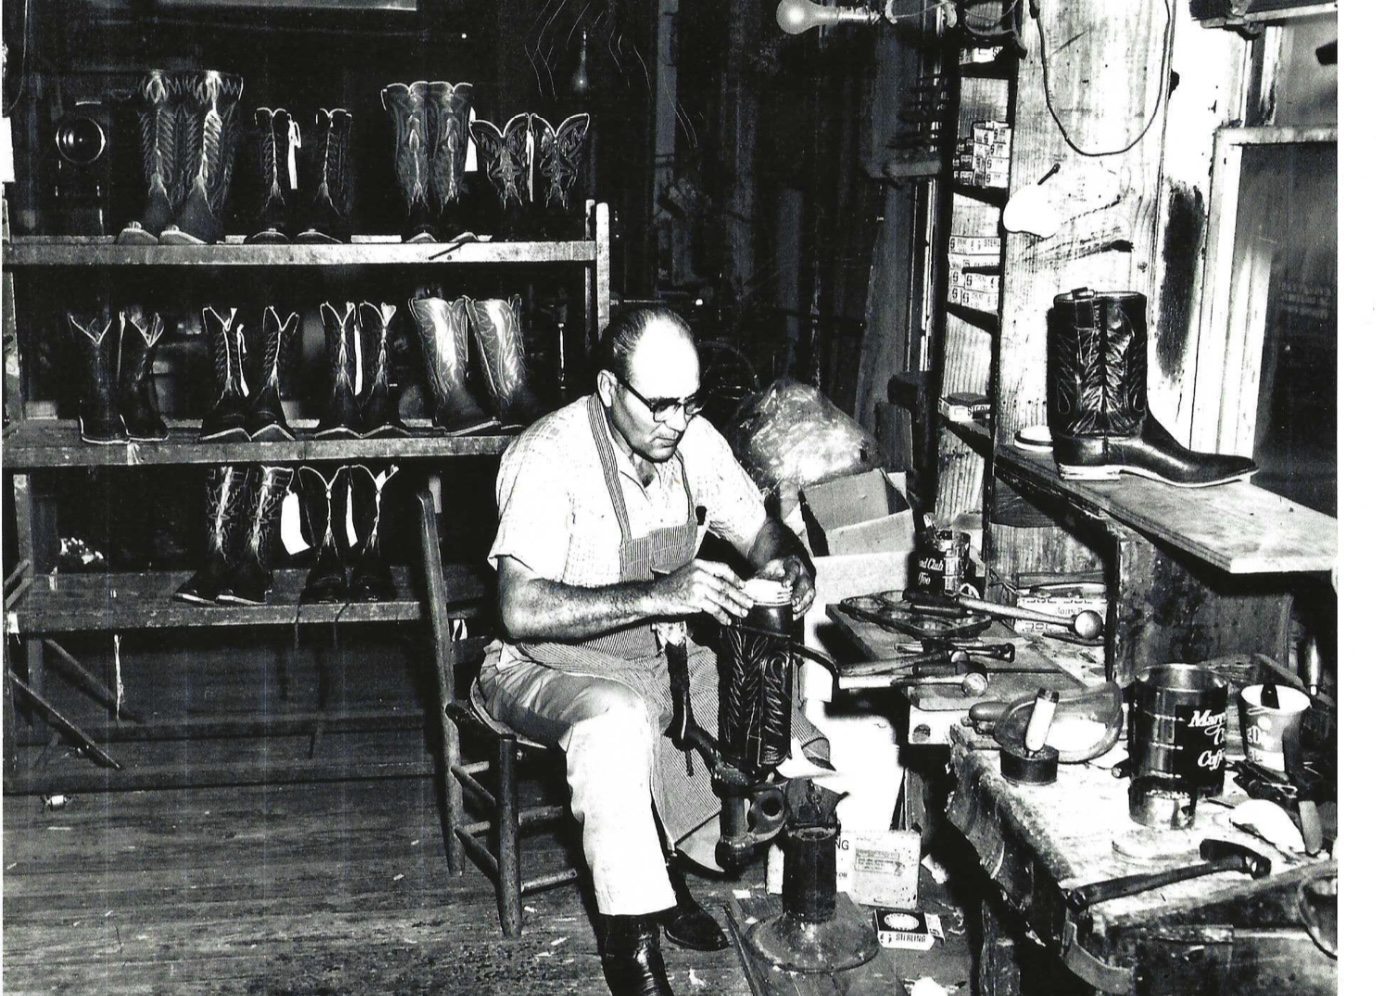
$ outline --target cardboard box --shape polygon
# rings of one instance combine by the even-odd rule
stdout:
[[[904,493],[883,471],[875,470],[803,488],[800,495],[803,507],[809,545],[813,553],[823,556],[911,550],[915,544],[915,527],[910,506]]]
[[[857,903],[871,906],[909,908],[916,906],[921,856],[921,838],[919,832],[907,830],[852,831],[843,828],[837,839],[837,891],[846,893]],[[779,894],[782,888],[782,851],[777,841],[768,852],[766,883],[768,892]]]

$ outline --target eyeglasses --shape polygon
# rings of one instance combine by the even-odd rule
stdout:
[[[648,398],[639,392],[619,374],[613,372],[617,380],[648,409],[656,423],[665,423],[675,411],[682,412],[686,421],[690,420],[700,413],[704,406],[703,401],[696,395],[678,399],[666,398]]]

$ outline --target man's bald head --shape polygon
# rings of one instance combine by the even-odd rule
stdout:
[[[620,312],[608,325],[599,343],[598,352],[598,368],[609,370],[624,381],[631,376],[631,365],[634,354],[641,343],[664,345],[686,343],[695,350],[695,338],[690,327],[677,313],[664,306],[650,306]]]

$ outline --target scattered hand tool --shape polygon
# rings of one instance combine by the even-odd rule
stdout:
[[[1230,841],[1209,838],[1202,841],[1199,850],[1201,863],[1156,872],[1136,874],[1094,883],[1074,889],[1066,894],[1066,905],[1072,913],[1080,913],[1095,904],[1134,895],[1174,883],[1227,871],[1244,871],[1254,879],[1266,877],[1271,871],[1271,859],[1243,845]]]
[[[944,600],[932,605],[917,605],[905,597],[905,592],[895,590],[842,599],[837,605],[838,610],[855,618],[870,622],[887,629],[919,638],[934,639],[952,639],[975,636],[991,625],[992,619],[988,614],[975,613]]]
[[[1048,613],[998,604],[980,599],[961,595],[939,596],[911,589],[904,592],[904,598],[923,611],[930,611],[942,607],[955,606],[993,616],[1049,623],[1067,629],[1081,639],[1090,640],[1098,639],[1104,632],[1104,619],[1096,612],[1085,609],[1069,619]]]
[[[914,642],[903,642],[895,644],[894,651],[900,654],[921,653],[940,650],[953,653],[959,651],[964,653],[969,657],[983,657],[1012,663],[1016,656],[1016,646],[1011,643],[990,643],[979,641],[953,641],[934,639],[926,639]]]
[[[1056,782],[1059,762],[1059,750],[1046,744],[1046,740],[1059,703],[1059,692],[1044,688],[1037,691],[1021,738],[1000,740],[1000,773],[1008,780],[1019,784],[1046,785]]]
[[[920,687],[942,685],[958,685],[963,695],[970,697],[982,694],[987,690],[989,684],[987,671],[983,666],[976,663],[969,663],[966,673],[941,676],[902,676],[895,678],[892,684],[896,687]]]

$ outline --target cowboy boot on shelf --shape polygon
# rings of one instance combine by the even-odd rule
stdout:
[[[357,396],[358,310],[352,302],[346,303],[343,316],[328,302],[322,304],[320,310],[325,336],[329,384],[323,413],[315,429],[311,434],[314,438],[359,438],[363,424]]]
[[[244,373],[244,359],[247,351],[243,326],[235,323],[238,308],[232,308],[223,316],[213,307],[202,308],[202,320],[213,363],[217,398],[203,422],[199,439],[203,441],[248,441],[250,437],[245,427],[245,409],[249,392]]]
[[[480,158],[489,180],[497,192],[502,218],[499,234],[505,239],[524,238],[530,235],[530,214],[534,200],[535,178],[535,163],[532,114],[518,114],[507,121],[503,129],[485,120],[472,121],[470,128],[480,153]]]
[[[353,169],[351,154],[352,115],[348,110],[337,108],[332,110],[319,109],[316,114],[313,141],[309,150],[308,166],[303,191],[308,200],[305,210],[305,229],[298,234],[296,241],[303,243],[346,243],[352,241]]]
[[[297,176],[295,157],[301,143],[300,128],[287,110],[258,107],[254,113],[254,142],[256,150],[257,181],[260,188],[257,218],[255,222],[256,231],[245,240],[251,244],[284,244],[288,242],[288,214],[287,191],[295,189]]]
[[[395,463],[376,473],[362,464],[348,469],[352,513],[355,525],[362,527],[356,559],[351,573],[348,591],[349,600],[372,602],[395,600],[396,591],[388,565],[381,553],[380,544],[383,489],[399,469]]]
[[[251,368],[256,388],[245,407],[244,429],[252,440],[293,440],[295,436],[287,424],[280,397],[280,366],[284,355],[289,354],[292,341],[299,326],[299,316],[295,311],[282,320],[272,305],[263,310],[261,328],[255,339]]]
[[[159,238],[161,244],[194,245],[219,243],[224,239],[222,213],[232,174],[237,127],[236,108],[244,86],[241,76],[214,71],[191,73],[186,82],[186,94],[180,105],[179,171],[186,190],[185,198],[178,207],[175,222],[164,229]]]
[[[247,499],[245,490],[246,468],[238,466],[222,466],[208,469],[206,489],[208,546],[205,565],[175,591],[173,598],[201,605],[213,604],[228,584],[232,571],[230,556],[239,549],[240,539],[246,524],[242,513],[244,503]]]
[[[358,307],[359,339],[363,372],[363,390],[359,400],[361,406],[362,436],[366,438],[408,436],[410,432],[399,415],[397,399],[391,390],[389,382],[390,373],[388,331],[392,320],[397,310],[396,306],[384,303],[361,302]]]
[[[130,439],[137,441],[156,441],[168,438],[168,428],[158,409],[153,380],[153,365],[156,348],[164,330],[162,318],[156,314],[147,315],[140,306],[129,306],[121,311],[120,354],[118,392],[118,407]]]
[[[1247,478],[1258,469],[1247,457],[1199,453],[1183,448],[1151,414],[1148,401],[1147,305],[1145,295],[1134,292],[1104,292],[1081,289],[1055,296],[1051,317],[1048,359],[1049,397],[1048,408],[1054,455],[1062,477],[1069,480],[1115,480],[1123,473],[1135,474],[1181,487],[1203,487]]]
[[[528,386],[524,342],[519,311],[521,299],[517,295],[509,300],[463,298],[478,347],[478,356],[488,389],[502,423],[527,424],[540,416],[540,405]]]
[[[395,137],[394,166],[405,206],[406,215],[401,232],[402,242],[435,242],[435,230],[429,203],[431,157],[427,108],[429,84],[423,80],[408,85],[399,83],[387,85],[381,92],[382,103],[391,119]]]
[[[155,69],[147,73],[137,87],[137,115],[140,133],[142,179],[147,200],[142,218],[127,224],[115,240],[120,244],[157,244],[160,234],[172,222],[178,201],[175,189],[178,164],[177,104],[180,100],[181,78],[173,74]]]
[[[348,544],[347,525],[344,520],[348,505],[349,467],[339,466],[327,477],[314,465],[302,465],[297,472],[296,490],[300,498],[301,519],[307,539],[315,549],[315,557],[304,584],[300,597],[301,604],[339,603],[347,597],[346,569],[340,547],[341,535],[346,549]]]
[[[108,311],[104,309],[90,318],[81,318],[71,312],[66,313],[79,356],[81,395],[78,410],[78,420],[81,439],[88,443],[107,445],[125,442],[129,436],[117,405],[117,354],[121,335]]]
[[[537,170],[540,180],[535,199],[540,206],[544,232],[549,237],[565,239],[581,239],[585,233],[586,167],[590,114],[581,113],[569,117],[556,127],[537,115],[531,116],[536,135],[535,143]]]
[[[216,596],[216,602],[222,604],[265,605],[273,578],[269,563],[277,531],[277,517],[293,475],[291,467],[256,466],[249,469],[244,489],[245,501],[242,545],[226,585]]]
[[[491,426],[495,423],[474,400],[466,385],[468,361],[468,330],[469,318],[465,300],[461,298],[451,303],[434,297],[410,299],[409,307],[419,334],[433,406],[432,418],[435,425],[448,434],[460,434]]]
[[[469,137],[469,126],[472,86],[468,83],[431,82],[429,86],[427,114],[432,136],[430,179],[431,201],[435,211],[439,238],[445,241],[458,243],[475,240],[476,236],[462,225],[459,210],[460,199],[464,192],[464,173]]]

